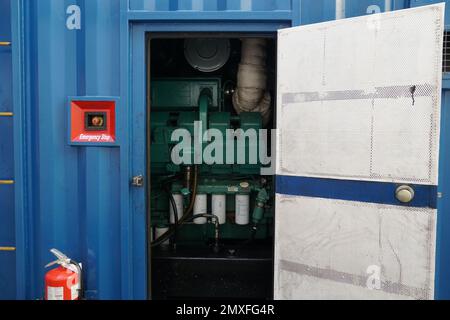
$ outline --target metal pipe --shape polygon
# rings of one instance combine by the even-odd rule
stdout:
[[[385,0],[385,12],[389,12],[392,11],[392,0]]]
[[[346,13],[346,0],[336,0],[336,20],[344,19],[346,16],[345,11]]]
[[[0,117],[12,117],[13,115],[13,113],[11,112],[0,112]]]
[[[11,42],[0,42],[0,46],[10,46],[11,44]]]
[[[0,185],[12,185],[14,184],[14,180],[0,180]]]
[[[219,250],[220,230],[220,222],[218,217],[214,215],[210,214],[197,214],[185,218],[179,221],[179,223],[175,228],[173,227],[168,231],[163,234],[156,240],[151,244],[151,247],[156,247],[160,245],[169,239],[176,230],[174,229],[176,228],[180,228],[184,225],[186,225],[188,221],[193,221],[198,218],[202,218],[201,217],[209,219],[214,220],[215,230],[215,250]]]
[[[203,89],[200,94],[199,101],[199,120],[201,124],[201,129],[200,136],[195,138],[199,139],[198,140],[198,145],[201,146],[201,150],[198,150],[198,148],[195,148],[194,157],[194,164],[202,164],[202,155],[204,144],[203,138],[204,138],[208,128],[208,109],[211,104],[211,100],[212,92],[208,89]]]
[[[237,86],[232,99],[234,108],[238,114],[245,112],[257,112],[261,113],[263,120],[263,124],[266,125],[270,122],[271,114],[270,106],[271,104],[271,96],[267,89],[267,69],[266,65],[267,53],[267,40],[259,38],[248,38],[242,40],[241,60],[237,76]]]
[[[197,217],[202,217],[212,219],[210,220],[214,223],[215,231],[215,236],[214,249],[217,253],[219,251],[220,245],[219,247],[220,239],[220,222],[219,217],[213,214],[197,214],[199,215],[195,215],[192,217],[194,221],[196,218]]]
[[[188,166],[184,167],[184,187],[190,190],[192,186],[192,182],[193,170],[191,166]]]
[[[194,166],[194,177],[193,182],[192,193],[191,197],[192,197],[189,207],[186,210],[183,216],[179,221],[179,224],[175,227],[179,228],[186,222],[190,220],[192,220],[192,216],[190,216],[195,204],[195,200],[197,195],[198,181],[198,166]],[[163,234],[155,241],[150,244],[150,247],[154,247],[158,246],[162,243],[164,242],[171,237],[171,233],[175,231],[172,227],[171,229]]]
[[[191,200],[189,206],[183,216],[180,223],[188,218],[193,209],[195,204],[195,200],[197,195],[198,181],[198,166],[194,166],[194,176],[193,180],[192,189]]]

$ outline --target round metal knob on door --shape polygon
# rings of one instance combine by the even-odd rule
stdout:
[[[414,189],[409,186],[405,185],[398,187],[396,191],[396,196],[397,200],[403,203],[410,203],[414,198],[415,194]]]

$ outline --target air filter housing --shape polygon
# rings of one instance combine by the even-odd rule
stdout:
[[[194,68],[202,72],[213,72],[218,70],[224,66],[229,59],[231,50],[230,45],[230,41],[227,39],[220,39],[199,38],[195,39],[185,39],[185,56],[190,65]]]

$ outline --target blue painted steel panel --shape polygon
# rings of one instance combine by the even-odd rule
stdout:
[[[189,10],[200,11],[214,11],[235,10],[258,11],[291,10],[291,0],[268,0],[264,1],[258,0],[130,0],[130,9],[135,10],[164,11]]]
[[[363,15],[369,13],[373,13],[375,9],[376,10],[380,10],[377,12],[384,12],[385,10],[385,0],[374,0],[369,2],[365,1],[353,0],[346,0],[346,17],[353,17]]]
[[[0,180],[2,179],[7,180],[12,179],[14,175],[13,156],[13,121],[12,117],[0,117]],[[9,200],[9,202],[13,202],[13,200]],[[2,207],[0,205],[0,212],[1,210]],[[11,216],[13,215],[11,212]]]
[[[35,164],[36,178],[33,182],[36,202],[33,214],[33,225],[34,237],[29,244],[34,252],[34,259],[31,263],[32,272],[35,272],[34,286],[31,293],[31,298],[40,298],[43,292],[42,281],[45,271],[42,267],[48,261],[52,259],[49,249],[56,247],[76,259],[80,259],[82,255],[79,238],[82,215],[80,211],[80,200],[78,196],[79,176],[76,170],[78,151],[66,145],[66,138],[59,134],[66,128],[65,117],[65,104],[68,92],[76,96],[76,82],[73,76],[77,70],[75,50],[76,34],[67,32],[65,28],[60,26],[60,19],[64,19],[64,13],[69,1],[43,1],[35,5],[33,12],[29,16],[35,23],[33,27],[36,33],[33,39],[37,56],[28,62],[34,66],[33,75],[36,86],[37,95],[33,98],[33,105],[37,112],[31,120],[31,124],[35,130],[31,142],[36,148],[32,155]]]
[[[15,280],[14,282],[15,274],[15,264],[10,262],[15,260],[15,252],[11,251],[7,251],[0,254],[0,264],[2,267],[0,270],[0,300],[14,300],[16,296],[15,285]]]
[[[441,137],[440,160],[439,185],[438,192],[443,196],[438,199],[437,234],[436,263],[436,278],[435,282],[436,298],[450,300],[450,234],[449,230],[450,226],[450,200],[448,195],[450,191],[450,167],[447,165],[450,161],[450,86],[443,83],[441,123]]]
[[[17,298],[40,299],[43,289],[44,265],[52,259],[48,249],[56,247],[84,264],[88,297],[95,299],[144,299],[146,295],[145,204],[144,190],[130,189],[129,182],[131,176],[144,173],[145,111],[144,32],[209,31],[269,32],[291,26],[335,19],[335,0],[88,0],[35,1],[21,0],[0,0],[0,13],[9,12],[9,3],[12,3],[14,106],[14,135],[16,166],[15,204],[17,253],[17,266],[3,269],[12,280],[17,269]],[[67,145],[66,103],[68,96],[119,96],[122,116],[118,121],[120,144],[119,148],[75,147]],[[378,5],[384,10],[384,0],[347,0],[346,16],[364,15],[370,5]],[[81,8],[81,30],[66,29],[67,7],[75,4]],[[11,98],[2,94],[3,90],[11,91],[10,83],[3,80],[9,69],[1,69],[0,78],[0,111],[10,110]],[[410,0],[392,0],[392,9],[399,9],[408,6]],[[442,261],[448,261],[447,247],[440,244]],[[448,210],[449,200],[440,199],[441,210]],[[0,19],[0,31],[11,23],[6,19]],[[449,285],[438,286],[440,292],[450,292]],[[443,149],[450,150],[450,142],[443,139]],[[0,189],[0,199],[12,199],[11,194],[3,195]],[[11,54],[0,50],[0,60]],[[14,253],[8,253],[8,261],[14,261]],[[15,236],[9,232],[1,230],[8,238]],[[9,290],[8,297],[15,294],[15,290]],[[439,216],[448,225],[446,216]],[[441,227],[440,234],[449,234]]]
[[[414,7],[427,5],[439,3],[443,2],[447,2],[446,8],[445,10],[446,20],[445,24],[447,29],[450,25],[450,19],[449,21],[450,13],[450,6],[448,2],[449,1],[437,0],[410,0],[410,7]]]
[[[133,28],[131,38],[132,45],[131,50],[136,53],[133,58],[131,67],[132,73],[132,81],[135,85],[130,93],[133,101],[132,100],[130,118],[134,128],[131,138],[132,142],[131,151],[134,156],[131,160],[132,176],[146,173],[146,138],[144,134],[147,128],[146,123],[146,97],[144,93],[146,92],[146,70],[140,66],[146,65],[145,44],[145,33],[146,27],[143,23]],[[130,279],[134,298],[143,299],[147,296],[147,275],[141,271],[147,269],[147,249],[145,244],[147,240],[147,236],[145,230],[141,226],[146,224],[146,216],[145,211],[146,207],[145,194],[142,189],[137,188],[133,188],[131,195],[132,209],[133,214],[131,223],[132,235],[130,239],[128,250],[133,262],[131,266],[127,266],[129,271]]]
[[[0,47],[0,60],[1,64],[0,81],[0,112],[11,111],[12,109],[12,81],[11,83],[12,75],[11,52],[11,47]],[[11,39],[10,32],[7,31],[11,29],[6,27],[10,26],[3,20],[3,19],[0,22],[0,41],[10,41]],[[5,9],[0,7],[0,11],[1,10]],[[0,5],[3,3],[1,1]]]
[[[14,191],[14,185],[0,185],[0,247],[15,247]],[[14,173],[13,126],[13,117],[0,117],[0,180],[10,180],[14,179]],[[12,103],[12,51],[10,46],[0,46],[0,112],[10,112],[13,110]],[[15,270],[16,266],[15,255],[15,251],[0,251],[0,300],[5,299],[14,299],[16,294]],[[2,16],[0,20],[0,42],[11,42],[11,26],[10,5],[9,1],[3,1],[0,1],[0,12]]]
[[[332,20],[336,19],[335,18],[336,11],[335,0],[301,0],[301,24],[308,24]],[[346,0],[345,5],[345,17],[352,17],[379,12],[384,12],[386,8],[385,9],[386,0]],[[409,0],[391,0],[391,9],[394,10],[404,9],[409,7]]]
[[[0,185],[0,217],[1,221],[0,226],[0,246],[15,246],[15,235],[14,206],[14,188],[11,186]],[[8,299],[15,299],[16,293],[16,285],[15,276],[16,272],[15,267],[15,251],[0,251],[0,300]]]
[[[11,186],[5,185],[0,185],[0,207],[2,211],[0,215],[1,219],[0,228],[0,242],[2,247],[14,247],[15,241],[15,228],[13,216],[14,210],[14,201],[10,200],[14,198],[14,190]],[[12,279],[13,285],[11,288],[15,288],[15,281]],[[14,265],[14,259],[8,263]],[[0,251],[0,256],[4,255],[4,252]],[[0,290],[0,298],[2,293],[2,290]],[[12,278],[10,274],[7,278]],[[1,274],[1,268],[0,271]]]
[[[94,272],[88,273],[89,277],[87,283],[92,291],[93,298],[104,299],[117,299],[121,297],[121,281],[110,281],[120,276],[121,256],[117,252],[121,246],[120,228],[120,185],[129,181],[120,181],[120,172],[123,168],[120,164],[120,153],[118,149],[112,148],[88,148],[80,151],[85,158],[85,172],[81,174],[86,178],[86,209],[86,213],[88,265]],[[119,55],[116,38],[110,34],[118,35],[120,28],[119,20],[120,14],[120,4],[118,0],[105,2],[97,1],[85,1],[84,5],[85,19],[85,28],[86,90],[85,95],[110,96],[118,96],[120,88],[119,68],[120,64]],[[121,140],[121,128],[118,124],[118,140]],[[90,262],[91,255],[94,261]]]

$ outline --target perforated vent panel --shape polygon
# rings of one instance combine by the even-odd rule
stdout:
[[[278,161],[277,174],[313,177],[427,184],[432,185],[437,184],[441,84],[443,19],[437,6],[430,6],[406,15],[404,10],[390,13],[388,20],[385,15],[348,19],[345,24],[333,22],[281,31],[279,36],[278,123]]]
[[[445,31],[444,34],[444,39],[443,58],[443,72],[446,73],[450,72],[450,33],[449,31]]]
[[[279,33],[277,127],[277,175],[291,181],[288,193],[278,186],[276,199],[275,234],[275,280],[274,293],[276,299],[432,299],[434,295],[436,232],[436,210],[427,204],[416,207],[402,205],[396,201],[394,190],[380,203],[376,203],[376,190],[369,191],[369,196],[363,199],[353,180],[358,180],[373,185],[395,187],[399,184],[419,184],[432,190],[437,184],[443,47],[444,6],[440,4],[283,30]],[[345,198],[338,192],[339,186],[350,189],[351,197]],[[307,193],[298,192],[307,188],[302,183],[307,180],[312,184]],[[445,60],[444,70],[450,67]],[[311,179],[299,179],[295,177],[307,177]]]

